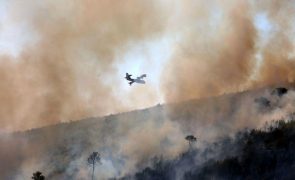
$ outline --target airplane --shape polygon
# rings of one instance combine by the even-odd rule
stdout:
[[[125,79],[131,82],[129,82],[130,87],[133,83],[145,84],[145,81],[142,79],[146,77],[146,74],[144,74],[140,76],[135,79],[130,76],[133,76],[127,73],[126,74]]]

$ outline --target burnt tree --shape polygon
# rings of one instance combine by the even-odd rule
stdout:
[[[92,180],[94,179],[94,175],[95,165],[98,163],[100,163],[100,154],[98,152],[94,152],[88,157],[87,161],[89,165],[90,164],[92,167]]]
[[[35,180],[45,180],[45,176],[43,176],[41,172],[37,171],[38,172],[33,173],[32,179]]]

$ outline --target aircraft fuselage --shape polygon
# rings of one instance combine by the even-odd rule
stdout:
[[[141,79],[134,79],[134,82],[141,84],[145,84],[145,81]]]

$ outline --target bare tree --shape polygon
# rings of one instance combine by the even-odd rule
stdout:
[[[93,152],[88,158],[87,160],[88,162],[92,167],[92,180],[94,179],[94,172],[96,163],[101,163],[100,160],[100,154],[97,152]]]
[[[41,172],[37,171],[38,172],[33,173],[32,179],[35,180],[45,180],[45,176],[43,176]]]
[[[192,144],[196,142],[197,140],[197,138],[196,137],[192,135],[189,135],[184,138],[189,142],[190,149],[192,146]]]

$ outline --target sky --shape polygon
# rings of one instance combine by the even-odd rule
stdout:
[[[176,1],[137,1],[117,2],[101,0],[96,2],[90,0],[84,1],[44,1],[36,3],[30,0],[20,1],[0,0],[0,65],[2,72],[0,86],[3,90],[0,98],[2,100],[0,116],[3,130],[7,131],[33,128],[88,117],[105,115],[153,106],[159,103],[165,103],[197,98],[202,98],[241,91],[267,85],[293,81],[294,37],[290,36],[294,31],[294,22],[290,21],[294,15],[294,1],[272,1],[268,2],[244,1],[221,1],[215,0],[211,2],[186,0],[182,2]],[[124,78],[126,72],[136,76],[147,74],[146,85],[135,85],[130,87]],[[273,78],[273,72],[278,74]],[[26,121],[26,126],[21,125]]]

